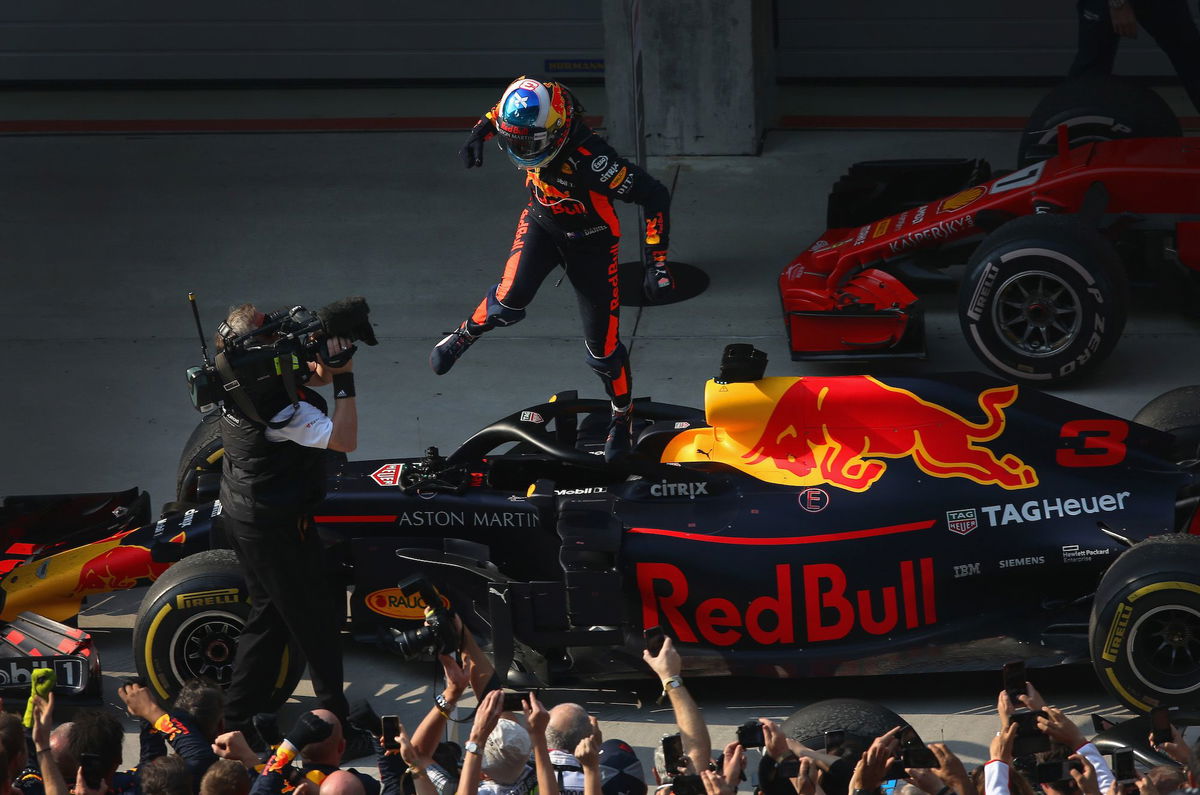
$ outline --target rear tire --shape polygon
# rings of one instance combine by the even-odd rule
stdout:
[[[218,499],[219,477],[222,471],[224,452],[219,420],[221,412],[215,411],[203,417],[194,429],[185,444],[179,460],[177,472],[176,502],[190,506]],[[347,454],[333,450],[325,450],[326,468],[345,463]]]
[[[1176,462],[1196,459],[1200,454],[1200,386],[1184,386],[1166,392],[1147,403],[1133,418],[1133,422],[1172,434],[1174,441],[1171,450],[1172,460]]]
[[[1158,705],[1193,705],[1200,696],[1200,537],[1178,533],[1150,537],[1123,553],[1103,575],[1094,600],[1089,627],[1089,642],[1094,670],[1106,689],[1129,708],[1144,713]]]
[[[1057,126],[1067,124],[1071,147],[1094,141],[1146,137],[1176,137],[1182,134],[1180,123],[1172,110],[1158,94],[1134,80],[1112,77],[1087,77],[1073,79],[1060,84],[1041,100],[1032,113],[1022,134],[1017,155],[1019,168],[1047,159],[1057,154]]]
[[[193,430],[183,448],[177,470],[176,501],[180,503],[195,504],[215,499],[215,494],[202,493],[200,489],[200,476],[209,473],[220,474],[224,450],[220,431],[219,412],[214,411],[204,416]]]
[[[233,550],[211,550],[190,556],[168,569],[148,590],[138,611],[134,632],[135,668],[162,702],[169,703],[187,680],[205,677],[223,687],[230,684],[238,639],[250,612],[249,597]],[[286,701],[303,675],[306,663],[297,645],[291,643],[280,660],[279,672],[269,696],[266,711],[274,711]]]
[[[1126,274],[1111,244],[1074,217],[1044,214],[1017,218],[1001,226],[980,244],[967,262],[967,273],[959,292],[960,325],[970,347],[990,368],[1009,378],[1043,384],[1077,379],[1100,364],[1113,350],[1125,325],[1128,288]]]

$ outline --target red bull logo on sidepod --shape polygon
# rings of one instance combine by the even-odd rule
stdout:
[[[116,546],[81,564],[76,592],[104,592],[131,588],[143,581],[156,579],[171,565],[166,562],[156,562],[152,560],[150,550],[146,547],[132,545],[128,546]]]
[[[887,472],[887,459],[910,458],[921,471],[938,478],[958,477],[1011,490],[1037,486],[1037,473],[1014,454],[997,455],[983,444],[1001,437],[1006,424],[1005,409],[1016,401],[1019,387],[1015,385],[983,390],[977,399],[984,418],[976,423],[942,406],[868,376],[769,378],[747,383],[719,384],[711,380],[706,388],[706,411],[711,428],[682,433],[664,451],[663,461],[719,460],[764,481],[797,486],[831,485],[859,493],[870,488]]]

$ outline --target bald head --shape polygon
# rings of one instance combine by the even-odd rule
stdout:
[[[306,745],[301,751],[301,757],[307,765],[325,765],[336,766],[340,765],[345,745],[341,723],[334,713],[324,709],[312,710],[312,714],[316,716],[333,727],[330,736],[324,740]]]
[[[591,735],[592,730],[588,714],[582,706],[574,703],[564,703],[550,709],[550,717],[546,732],[547,743],[550,749],[562,751],[573,754],[575,749],[582,740]]]
[[[322,781],[319,789],[320,795],[365,795],[365,788],[357,776],[347,771],[338,770],[327,777]]]
[[[58,726],[51,732],[49,745],[54,762],[62,774],[64,781],[70,780],[77,772],[79,763],[70,748],[71,731],[73,726],[73,722],[66,722]]]

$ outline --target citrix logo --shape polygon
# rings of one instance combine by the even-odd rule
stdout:
[[[708,496],[707,484],[703,482],[679,483],[669,483],[665,480],[650,487],[650,494],[656,497],[673,496],[693,498],[698,495]]]

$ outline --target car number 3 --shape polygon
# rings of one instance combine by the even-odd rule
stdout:
[[[1060,433],[1064,446],[1056,451],[1056,461],[1060,466],[1073,467],[1094,467],[1111,466],[1121,463],[1126,457],[1126,440],[1129,430],[1128,423],[1120,420],[1071,420],[1062,426]]]

